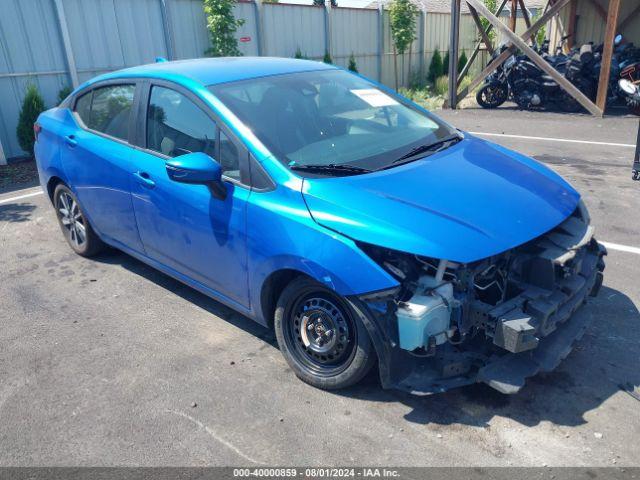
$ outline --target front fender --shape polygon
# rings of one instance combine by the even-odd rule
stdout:
[[[362,251],[353,240],[317,224],[311,217],[300,192],[285,186],[278,186],[274,191],[251,194],[247,212],[247,239],[249,286],[252,310],[257,320],[267,324],[262,315],[261,291],[266,279],[275,272],[282,270],[294,270],[309,276],[342,296],[352,296],[396,287],[398,282]]]

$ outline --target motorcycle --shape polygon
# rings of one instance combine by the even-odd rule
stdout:
[[[522,109],[540,108],[555,105],[568,112],[575,112],[580,110],[580,104],[567,94],[553,78],[548,75],[526,56],[514,54],[506,60],[502,67],[497,69],[493,74],[487,77],[483,86],[477,91],[476,98],[478,104],[485,108],[497,108],[510,98]],[[545,60],[563,75],[567,76],[578,88],[586,89],[589,83],[582,78],[583,67],[579,56],[572,58],[562,54],[552,56],[546,56]],[[571,73],[566,71],[571,65]],[[494,53],[494,57],[499,53]]]
[[[555,81],[526,56],[514,54],[499,68],[485,79],[483,86],[477,91],[476,98],[478,104],[484,108],[496,108],[511,98],[521,109],[536,109],[554,105],[567,112],[578,112],[581,108],[580,104],[560,87]],[[591,100],[595,102],[602,63],[603,45],[586,44],[579,48],[574,48],[566,55],[562,53],[564,43],[569,37],[562,37],[563,44],[556,49],[556,55],[549,55],[549,44],[547,40],[540,46],[534,44],[533,48],[552,66]],[[640,51],[631,43],[624,42],[622,35],[617,35],[614,44],[607,104],[625,103],[632,112],[640,115]],[[499,54],[494,52],[492,60]],[[503,46],[501,51],[507,48]]]

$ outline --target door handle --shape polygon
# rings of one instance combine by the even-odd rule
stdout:
[[[66,142],[68,146],[72,148],[77,146],[78,142],[75,138],[75,136],[73,135],[67,135],[69,136],[65,136],[65,142]]]
[[[153,188],[155,187],[155,183],[150,177],[148,173],[138,171],[133,174],[137,181],[142,185],[147,188]]]

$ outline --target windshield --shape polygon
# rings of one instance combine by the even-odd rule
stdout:
[[[341,70],[328,70],[271,76],[211,86],[210,90],[240,119],[281,162],[290,167],[306,165],[347,165],[372,170],[388,167],[417,147],[432,144],[455,135],[456,131],[440,120],[411,106],[399,97],[384,92],[371,83],[359,77]]]

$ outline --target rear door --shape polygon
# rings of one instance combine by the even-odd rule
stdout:
[[[77,98],[73,105],[73,120],[64,127],[61,147],[62,163],[64,171],[94,229],[105,239],[137,251],[143,252],[137,229],[131,200],[130,185],[131,157],[133,150],[129,142],[133,138],[136,100],[140,88],[136,82],[120,81],[98,85]]]
[[[229,131],[217,124],[213,114],[203,102],[191,92],[169,83],[159,83],[148,85],[140,105],[140,133],[137,140],[139,149],[134,153],[131,181],[132,198],[141,239],[148,256],[243,306],[248,306],[246,254],[246,203],[251,190],[246,186],[248,153]],[[166,160],[191,152],[204,152],[219,162],[222,167],[226,197],[216,196],[208,186],[180,183],[170,180],[166,170]]]

